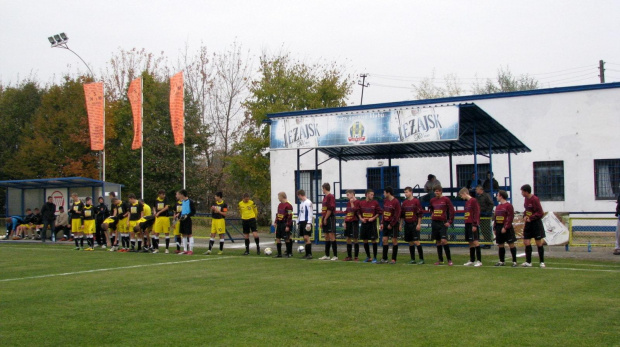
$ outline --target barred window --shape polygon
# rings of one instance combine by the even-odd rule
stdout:
[[[620,192],[620,159],[604,159],[602,160],[594,160],[594,171],[595,193],[595,199],[600,200],[615,200]]]
[[[321,188],[322,184],[322,174],[321,170],[313,171],[315,170],[303,170],[301,171],[297,171],[295,176],[296,180],[296,185],[297,189],[302,189],[306,192],[306,196],[314,203],[318,201],[316,197],[316,189],[318,189],[318,194],[322,196],[322,192]],[[297,195],[295,192],[295,201],[297,201]]]
[[[383,189],[390,186],[395,190],[399,189],[400,186],[399,181],[399,166],[392,166],[390,167],[383,167],[367,168],[367,188],[374,190],[375,196],[379,196],[383,194]]]
[[[544,162],[533,162],[534,172],[534,194],[542,201],[565,201],[564,184],[564,172],[563,161],[546,161]]]
[[[474,172],[475,164],[462,164],[456,166],[457,183],[457,187],[467,187],[468,182],[472,179],[472,175]],[[477,164],[478,172],[478,179],[480,182],[479,184],[482,185],[486,178],[486,173],[490,171],[490,164]],[[474,189],[478,184],[477,182],[472,182],[470,188]]]

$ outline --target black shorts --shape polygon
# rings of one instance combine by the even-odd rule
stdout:
[[[345,222],[345,231],[344,235],[345,237],[349,237],[355,239],[359,239],[359,221],[352,221],[350,222]]]
[[[154,225],[156,219],[154,218],[152,219],[147,220],[144,222],[139,223],[140,230],[144,231],[145,230]]]
[[[514,228],[510,227],[512,228],[507,229],[505,233],[501,233],[501,229],[503,228],[503,225],[499,225],[495,227],[496,240],[496,244],[501,245],[505,243],[514,243],[518,240],[516,240]]]
[[[335,217],[332,213],[327,219],[327,220],[326,224],[322,226],[322,230],[324,234],[329,233],[335,233],[336,228],[335,221]]]
[[[312,227],[308,232],[306,229],[306,225],[309,223],[306,221],[302,221],[297,224],[298,233],[300,237],[307,236],[311,236],[312,234]]]
[[[276,239],[288,239],[290,236],[290,231],[288,232],[286,232],[287,223],[277,223],[276,228]]]
[[[546,235],[542,221],[539,219],[537,220],[525,223],[523,233],[524,239],[530,239],[534,238],[536,240],[540,240],[546,237]]]
[[[245,234],[249,234],[251,232],[256,232],[257,230],[257,223],[255,218],[251,218],[253,219],[243,219],[242,222],[243,233]]]
[[[365,240],[377,240],[378,236],[376,225],[376,221],[372,221],[374,222],[362,223],[360,233],[360,239]]]
[[[432,220],[432,225],[431,223],[432,229],[432,239],[437,241],[441,241],[442,239],[446,239],[447,241],[447,228],[445,225],[446,221]]]
[[[478,226],[478,231],[473,232],[473,225],[470,223],[466,223],[465,226],[465,240],[468,242],[479,241],[479,228]]]
[[[399,224],[394,225],[391,229],[387,227],[390,225],[390,222],[384,222],[383,225],[383,237],[396,238],[400,237],[399,236]]]
[[[416,231],[418,223],[416,222],[409,223],[405,222],[404,227],[404,233],[405,241],[409,242],[418,241],[420,240],[420,231]]]
[[[180,225],[180,233],[183,235],[191,235],[192,233],[192,222],[191,217],[186,217],[186,218],[179,221]]]

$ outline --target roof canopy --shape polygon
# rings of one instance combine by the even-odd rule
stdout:
[[[0,187],[3,187],[19,189],[34,189],[57,188],[67,188],[90,187],[101,186],[105,184],[110,185],[119,185],[119,184],[81,177],[66,177],[64,178],[52,178],[42,179],[20,180],[16,180],[0,181]]]

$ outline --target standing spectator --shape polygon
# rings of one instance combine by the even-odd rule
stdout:
[[[488,193],[486,193],[482,186],[476,186],[476,199],[480,206],[480,235],[484,242],[492,242],[492,236],[491,219],[493,211],[494,205],[493,201]],[[481,247],[486,249],[490,248],[490,244],[486,244]]]
[[[476,173],[474,172],[472,172],[471,177],[471,179],[467,181],[466,187],[470,192],[470,194],[471,196],[475,196],[475,187],[482,184],[482,181],[480,179],[476,179]]]
[[[56,206],[53,202],[53,198],[50,196],[48,196],[47,201],[42,207],[41,210],[42,219],[43,223],[43,227],[41,233],[41,239],[44,244],[46,241],[46,232],[48,227],[50,228],[51,238],[52,241],[55,241],[54,226],[55,214],[56,210]]]
[[[424,186],[424,189],[427,194],[423,196],[421,200],[426,201],[430,201],[431,198],[434,194],[434,187],[437,186],[441,186],[441,185],[440,181],[435,178],[437,177],[432,174],[428,174],[427,181]]]
[[[620,255],[620,196],[617,201],[616,211],[615,216],[618,217],[618,222],[616,228],[616,240],[615,249],[613,253],[615,255]]]
[[[53,235],[56,235],[61,229],[63,232],[63,238],[59,241],[65,241],[69,240],[70,236],[70,226],[67,212],[65,212],[64,207],[60,205],[59,209],[59,213],[55,221],[55,227],[54,225]]]
[[[104,201],[104,197],[98,197],[98,204],[96,208],[96,217],[95,230],[95,234],[97,245],[103,249],[107,248],[106,247],[106,239],[105,234],[102,230],[101,226],[104,220],[110,216],[110,212],[107,206]]]
[[[495,179],[492,172],[488,171],[486,176],[486,180],[484,182],[482,186],[485,192],[486,191],[491,191],[491,182],[492,180],[493,187],[493,191],[498,191],[499,189],[499,185],[497,181]]]

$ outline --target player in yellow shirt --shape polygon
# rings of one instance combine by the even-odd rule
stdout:
[[[219,235],[219,249],[218,255],[223,254],[224,238],[226,230],[225,219],[226,215],[228,211],[228,205],[223,201],[223,192],[217,192],[215,195],[215,204],[211,205],[212,221],[212,225],[210,238],[209,249],[204,254],[208,255],[211,254],[212,246],[214,245],[215,239],[216,234]]]
[[[129,252],[135,252],[135,248],[136,236],[138,237],[139,243],[138,251],[140,251],[142,243],[141,236],[141,232],[135,233],[134,229],[139,223],[144,216],[143,204],[139,202],[134,194],[128,194],[129,202],[129,218],[126,222],[127,229],[130,233],[130,238],[131,248]]]
[[[93,235],[95,231],[95,214],[96,210],[92,204],[92,198],[88,196],[85,200],[85,204],[83,210],[83,223],[82,227],[83,233],[87,240],[88,247],[83,250],[87,251],[94,251],[94,242]]]
[[[175,238],[176,248],[177,248],[175,252],[177,254],[181,253],[181,245],[182,239],[180,231],[180,225],[179,220],[181,215],[182,209],[182,205],[183,201],[177,199],[175,206],[173,222],[172,229],[173,227],[173,234]]]
[[[116,216],[118,220],[117,225],[117,230],[120,235],[121,241],[121,247],[120,252],[129,252],[129,236],[126,224],[128,219],[129,213],[128,203],[124,202],[118,197],[117,202],[115,207],[117,212]]]
[[[249,247],[250,243],[249,236],[250,232],[252,232],[256,246],[257,254],[260,255],[260,251],[259,238],[257,230],[257,223],[256,219],[258,215],[257,207],[251,199],[250,201],[250,196],[247,192],[243,196],[243,200],[239,202],[239,209],[242,221],[243,231],[246,251],[245,251],[244,255],[249,255]]]
[[[170,238],[169,234],[170,226],[170,220],[168,214],[169,207],[166,202],[166,193],[163,189],[158,191],[158,196],[155,202],[154,208],[156,221],[153,227],[153,235],[152,239],[153,249],[153,253],[159,253],[159,237],[161,233],[165,234],[165,253],[169,253],[168,248],[169,248]]]
[[[70,211],[71,221],[71,230],[74,235],[74,239],[77,251],[83,249],[83,237],[82,230],[83,216],[84,202],[80,201],[77,193],[71,193],[72,202]]]

